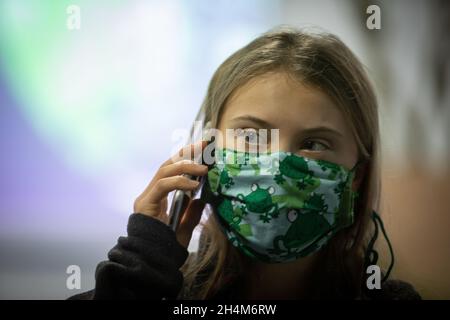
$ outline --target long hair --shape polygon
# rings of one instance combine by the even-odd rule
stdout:
[[[314,32],[282,26],[263,34],[233,54],[221,64],[212,77],[204,100],[200,110],[204,115],[204,123],[210,122],[211,127],[216,128],[228,99],[237,89],[253,78],[271,72],[283,72],[305,84],[320,89],[331,97],[347,120],[357,144],[359,159],[364,159],[366,167],[364,177],[360,185],[354,208],[354,224],[338,232],[322,250],[320,268],[315,270],[314,288],[310,298],[333,297],[357,298],[361,295],[364,271],[364,254],[367,243],[368,224],[373,210],[378,210],[380,193],[378,108],[375,94],[362,65],[346,45],[336,35]],[[229,271],[233,270],[238,273],[245,270],[245,259],[229,242],[221,230],[214,214],[210,214],[208,219],[202,225],[198,252],[194,259],[188,259],[182,269],[184,276],[184,286],[190,293],[189,298],[204,299],[212,296],[225,285]]]

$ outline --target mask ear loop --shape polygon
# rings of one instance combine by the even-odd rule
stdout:
[[[393,268],[395,260],[394,259],[394,254],[392,246],[390,241],[388,237],[383,223],[379,214],[374,211],[372,213],[372,218],[375,224],[377,224],[378,223],[380,227],[384,237],[388,245],[389,250],[391,258],[391,261],[387,271],[382,280],[382,282],[386,281],[388,278]]]
[[[365,257],[365,261],[366,267],[370,265],[376,265],[379,256],[377,251],[374,248],[375,241],[377,240],[379,229],[380,228],[385,239],[388,245],[389,250],[391,258],[390,264],[385,274],[382,279],[382,282],[385,282],[388,278],[393,268],[395,262],[393,249],[390,241],[388,237],[381,218],[377,212],[373,211],[371,217],[373,222],[375,226],[375,230],[374,234],[369,242],[366,252]]]
[[[369,242],[366,250],[365,257],[365,264],[366,268],[370,265],[374,265],[377,263],[378,259],[378,253],[374,248],[375,241],[377,240],[379,232],[379,228],[377,223],[374,219],[373,217],[373,213],[371,214],[372,222],[374,222],[375,229],[374,233]]]
[[[374,248],[375,242],[378,238],[379,230],[380,229],[388,245],[389,250],[391,258],[390,264],[385,274],[382,279],[382,282],[385,282],[388,278],[393,268],[395,261],[394,255],[393,248],[386,231],[384,227],[383,221],[377,212],[373,210],[371,215],[371,219],[374,224],[375,228],[374,233],[369,242],[365,254],[365,264],[366,268],[370,265],[376,265],[378,260],[379,256],[378,252]],[[366,161],[368,159],[360,159],[353,167],[350,171],[356,171],[357,167]],[[360,195],[355,191],[357,197]]]

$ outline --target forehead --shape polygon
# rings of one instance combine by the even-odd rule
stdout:
[[[322,91],[314,87],[305,85],[296,80],[284,73],[278,72],[276,73],[271,73],[256,77],[236,90],[229,99],[222,114],[222,121],[228,121],[234,118],[246,115],[251,115],[265,120],[277,128],[293,126],[300,127],[304,126],[309,127],[315,125],[324,125],[328,124],[341,129],[345,129],[345,121],[337,105]]]

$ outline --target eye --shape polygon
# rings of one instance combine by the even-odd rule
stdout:
[[[304,150],[310,150],[308,151],[318,152],[328,150],[329,148],[326,144],[320,141],[316,140],[307,140],[302,144],[301,149]]]
[[[241,128],[235,129],[234,136],[235,134],[235,142],[236,150],[243,152],[256,152],[259,147],[260,139],[259,133],[257,129],[246,127],[248,128]]]
[[[257,144],[258,142],[258,132],[256,129],[252,128],[239,128],[238,130],[237,128],[235,133],[236,137],[241,139],[245,139],[245,143],[250,144]]]

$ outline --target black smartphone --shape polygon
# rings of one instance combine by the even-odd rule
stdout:
[[[181,220],[182,216],[191,200],[194,199],[203,186],[203,182],[207,175],[200,177],[187,175],[183,175],[189,178],[200,182],[198,187],[194,191],[190,191],[176,190],[173,197],[171,205],[169,211],[169,227],[174,231],[176,231],[178,227]],[[194,163],[204,164],[203,151],[202,151],[198,158],[194,159]],[[208,146],[205,148],[211,149],[211,145],[215,142],[213,137],[208,143]],[[213,151],[214,146],[212,146]]]

